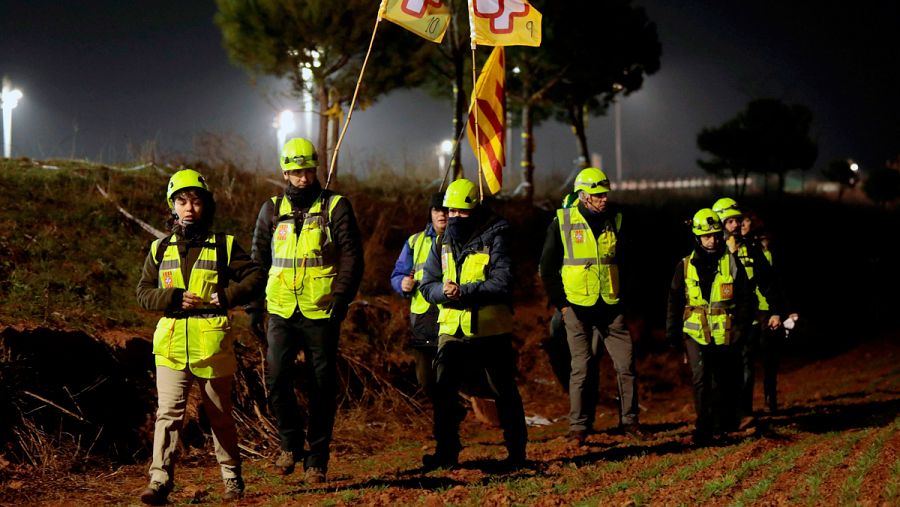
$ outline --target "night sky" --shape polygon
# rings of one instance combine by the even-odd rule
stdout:
[[[194,136],[201,132],[226,133],[242,137],[250,148],[240,154],[244,159],[274,172],[276,144],[272,121],[278,110],[295,105],[279,93],[287,84],[268,77],[253,83],[244,71],[229,63],[213,20],[214,1],[128,0],[0,0],[0,74],[8,76],[26,95],[14,112],[13,155],[43,158],[76,156],[104,162],[133,161],[147,141],[155,141],[163,153],[190,154]],[[813,135],[820,143],[815,172],[836,157],[853,157],[868,169],[900,154],[900,62],[896,29],[900,21],[898,2],[653,1],[638,1],[658,27],[663,50],[661,70],[647,79],[644,88],[622,102],[623,175],[627,178],[657,178],[698,175],[696,137],[702,127],[718,125],[733,116],[754,97],[774,97],[808,106],[814,113]],[[437,174],[436,144],[450,135],[450,106],[419,92],[398,92],[355,114],[342,150],[343,169],[362,173],[370,161],[384,161],[396,167],[422,167]],[[576,147],[567,127],[551,123],[538,129],[536,158],[539,173],[562,175],[571,169]],[[615,174],[613,121],[611,116],[592,119],[588,125],[590,150],[601,155],[607,173]],[[518,182],[518,130],[513,133],[507,187]]]

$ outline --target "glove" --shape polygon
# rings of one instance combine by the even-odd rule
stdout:
[[[256,336],[261,341],[265,343],[267,339],[266,337],[265,318],[265,312],[259,309],[252,310],[246,310],[250,318],[250,329],[254,336]]]
[[[343,294],[334,294],[331,308],[330,321],[339,323],[343,321],[347,315],[349,304],[350,303]]]

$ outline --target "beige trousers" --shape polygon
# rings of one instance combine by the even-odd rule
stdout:
[[[149,472],[151,481],[157,481],[170,486],[174,480],[174,455],[178,444],[190,388],[195,380],[199,382],[202,404],[207,415],[212,429],[216,457],[221,469],[222,479],[240,477],[240,458],[235,423],[231,413],[232,408],[231,393],[233,376],[211,379],[205,379],[194,376],[187,367],[184,371],[174,370],[164,366],[157,366],[156,376],[158,396],[158,406],[153,445],[152,460]]]

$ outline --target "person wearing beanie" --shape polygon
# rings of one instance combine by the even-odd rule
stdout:
[[[448,211],[443,205],[443,192],[433,193],[430,199],[428,222],[425,229],[413,234],[407,239],[395,264],[391,277],[391,284],[394,291],[401,296],[410,300],[410,320],[411,336],[408,344],[415,359],[417,381],[430,400],[434,403],[434,384],[435,380],[433,362],[437,348],[438,334],[438,307],[426,301],[420,290],[420,285],[424,271],[424,264],[435,240],[445,232],[448,219]]]

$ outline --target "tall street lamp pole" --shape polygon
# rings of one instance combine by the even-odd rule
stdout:
[[[8,80],[4,78],[0,95],[0,109],[2,109],[3,121],[4,149],[4,158],[11,158],[11,139],[12,117],[12,110],[16,107],[18,102],[23,96],[22,92],[17,89],[12,89]]]
[[[618,96],[618,92],[622,90],[623,86],[618,83],[613,83],[613,89],[616,94],[614,105],[615,137],[616,177],[617,184],[621,184],[622,180],[622,162],[621,139],[621,111],[620,102]]]

